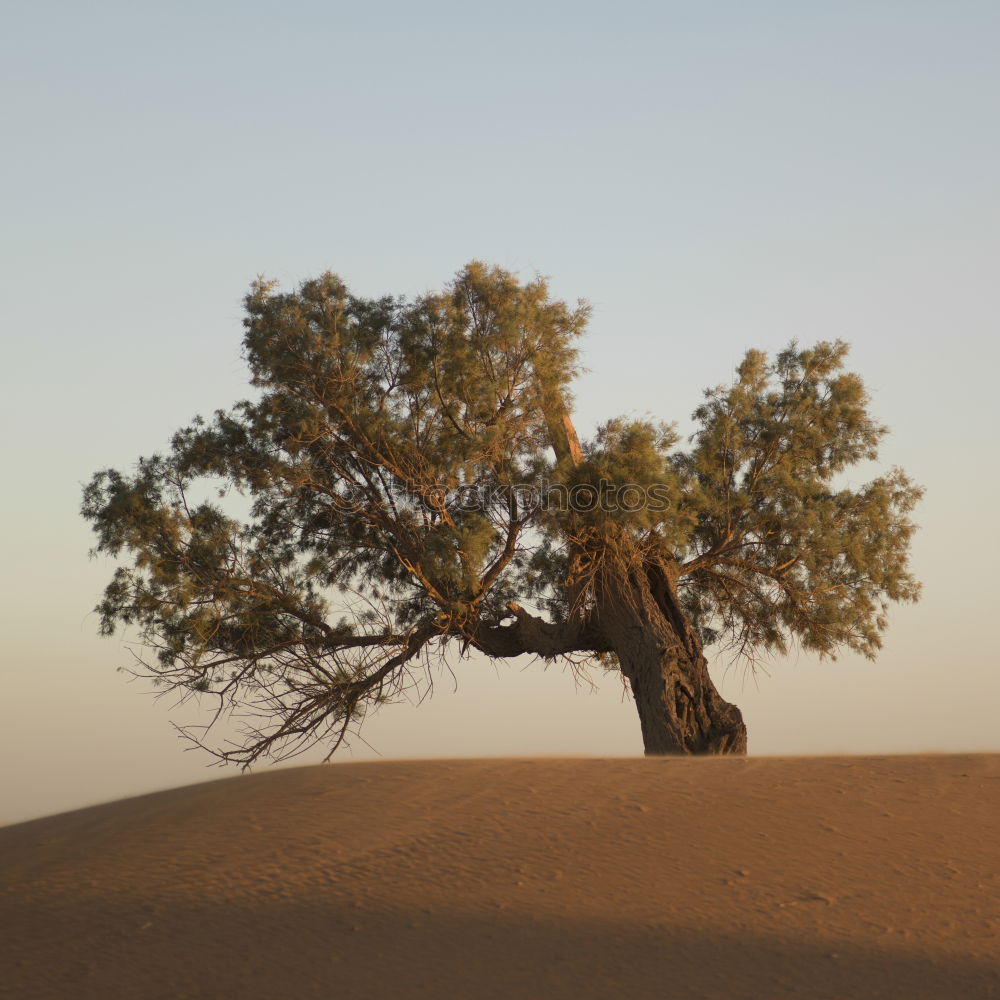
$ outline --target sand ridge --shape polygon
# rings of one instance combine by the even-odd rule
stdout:
[[[1000,754],[883,757],[692,759],[498,759],[352,763],[267,771],[129,799],[0,829],[0,997],[106,998],[493,997],[1000,997]]]

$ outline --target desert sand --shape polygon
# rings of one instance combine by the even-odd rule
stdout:
[[[23,998],[163,998],[521,998],[1000,998],[1000,755],[890,757],[691,759],[519,759],[350,763],[268,771],[115,802],[0,829],[0,996]]]

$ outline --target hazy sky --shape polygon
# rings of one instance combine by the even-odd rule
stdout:
[[[901,464],[927,489],[913,558],[926,598],[894,613],[883,656],[874,665],[851,656],[821,664],[802,654],[776,661],[755,681],[719,662],[715,675],[748,718],[752,753],[1000,750],[1000,675],[995,647],[997,530],[997,307],[1000,252],[1000,4],[967,0],[887,2],[535,3],[63,3],[7,1],[1,43],[3,178],[0,406],[3,456],[0,823],[212,776],[174,736],[165,706],[114,671],[129,658],[122,642],[97,638],[93,607],[113,565],[89,560],[90,532],[78,515],[80,488],[95,470],[161,449],[175,428],[244,394],[239,300],[259,272],[290,283],[332,268],[361,294],[416,293],[441,286],[471,257],[551,278],[554,293],[594,304],[576,419],[584,436],[602,419],[626,412],[685,422],[705,386],[728,380],[745,349],[843,337],[872,392],[875,415],[892,427],[881,465]],[[458,661],[429,704],[391,708],[370,722],[364,734],[385,756],[641,753],[638,720],[613,677],[591,695],[554,668]]]

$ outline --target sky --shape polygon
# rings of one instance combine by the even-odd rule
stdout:
[[[5,473],[0,541],[0,824],[220,775],[176,737],[169,705],[115,670],[130,661],[126,637],[99,639],[93,608],[114,564],[87,558],[93,539],[78,512],[81,487],[98,468],[128,469],[194,416],[227,406],[247,393],[241,347],[241,298],[259,273],[289,285],[331,269],[361,295],[416,294],[442,287],[471,258],[531,276],[549,275],[554,295],[593,304],[574,416],[583,437],[615,414],[675,420],[683,432],[704,388],[728,381],[744,352],[841,337],[871,392],[873,414],[892,428],[878,464],[857,470],[857,484],[897,463],[927,489],[912,553],[924,600],[894,610],[882,655],[874,663],[849,655],[823,663],[796,651],[753,675],[721,658],[712,667],[724,695],[744,709],[753,754],[1000,751],[1000,672],[995,651],[998,364],[1000,9],[992,0],[792,2],[444,3],[65,3],[7,0],[0,49],[3,223],[0,227],[0,445]],[[343,758],[546,754],[627,755],[642,753],[637,717],[613,674],[582,688],[556,667],[457,659],[426,703],[384,708]]]

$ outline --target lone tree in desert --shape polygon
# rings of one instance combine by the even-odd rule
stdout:
[[[170,689],[215,698],[218,711],[241,720],[242,739],[209,748],[223,760],[249,765],[263,756],[284,758],[322,740],[335,750],[372,708],[428,683],[435,658],[475,651],[495,659],[528,655],[621,670],[635,698],[646,754],[743,753],[748,743],[741,712],[722,698],[710,677],[703,648],[714,643],[748,659],[786,650],[790,641],[827,656],[844,647],[873,657],[880,646],[889,601],[915,601],[920,587],[908,569],[912,509],[922,493],[898,468],[856,489],[839,482],[845,469],[875,456],[886,429],[872,419],[861,379],[843,369],[848,346],[840,342],[788,348],[773,358],[750,350],[730,384],[707,391],[686,448],[670,427],[634,420],[612,419],[581,447],[569,415],[570,390],[588,310],[552,300],[542,279],[523,284],[509,273],[473,262],[441,293],[410,300],[357,298],[331,273],[286,294],[259,280],[246,298],[245,347],[255,397],[177,432],[168,455],[140,459],[133,475],[100,471],[85,489],[83,511],[97,534],[96,552],[125,557],[99,603],[102,633],[133,625],[144,649],[135,668]],[[247,499],[224,503],[231,489]]]

